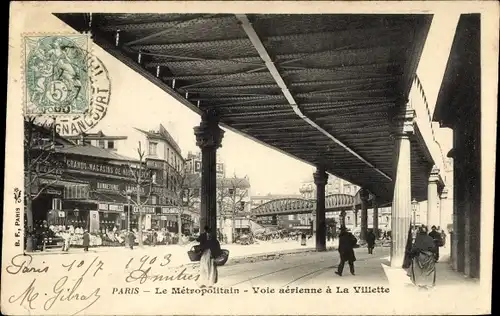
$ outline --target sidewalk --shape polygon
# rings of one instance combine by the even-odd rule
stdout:
[[[301,246],[299,241],[267,241],[249,245],[229,244],[224,244],[220,246],[224,249],[226,249],[230,252],[229,259],[226,265],[237,264],[237,263],[276,259],[284,255],[299,253],[315,252],[315,245],[314,241],[309,240],[306,246]],[[125,247],[100,247],[90,248],[87,253],[97,253],[104,256],[120,256],[134,254],[134,256],[139,255],[162,256],[168,253],[172,255],[172,263],[178,266],[197,264],[189,261],[187,253],[196,242],[193,242],[185,245],[173,245],[145,246],[141,247],[135,246],[133,250]],[[85,254],[82,248],[70,248],[69,252],[64,252],[59,249],[50,249],[44,252],[39,252],[31,253],[31,255],[38,256],[71,255],[80,255]],[[332,242],[327,242],[327,250],[334,250],[338,244],[338,241]]]

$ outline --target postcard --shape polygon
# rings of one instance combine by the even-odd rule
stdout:
[[[491,312],[499,31],[499,6],[495,1],[427,2],[173,1],[13,1],[10,7],[2,253],[1,312],[10,315],[423,315],[487,314]]]

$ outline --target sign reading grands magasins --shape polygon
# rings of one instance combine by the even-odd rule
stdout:
[[[73,169],[108,174],[118,176],[129,177],[133,177],[131,169],[128,165],[123,165],[121,166],[101,163],[89,162],[82,161],[70,159],[66,159],[66,164],[68,169]],[[144,170],[144,176],[146,173]]]

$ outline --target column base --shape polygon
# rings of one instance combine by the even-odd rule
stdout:
[[[326,249],[326,245],[316,245],[316,251],[319,252],[324,252],[328,249]]]

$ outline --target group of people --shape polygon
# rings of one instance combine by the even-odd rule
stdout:
[[[439,258],[439,247],[444,245],[442,234],[438,232],[436,226],[432,226],[432,230],[429,234],[426,226],[420,226],[414,241],[410,233],[409,235],[404,267],[408,270],[408,275],[414,284],[421,288],[428,288],[434,286],[436,275],[435,264]],[[196,239],[200,243],[199,248],[201,253],[199,287],[213,286],[218,280],[217,268],[214,260],[222,254],[221,246],[217,238],[213,237],[209,227],[205,225],[204,232]],[[342,277],[345,264],[347,262],[349,266],[349,270],[352,275],[355,275],[355,268],[354,263],[356,260],[354,249],[359,247],[357,238],[343,225],[338,236],[339,240],[338,251],[340,255],[340,262],[335,273]],[[373,254],[373,250],[375,245],[376,236],[373,230],[368,230],[365,237],[369,254]],[[301,239],[304,244],[306,235],[302,234]]]

